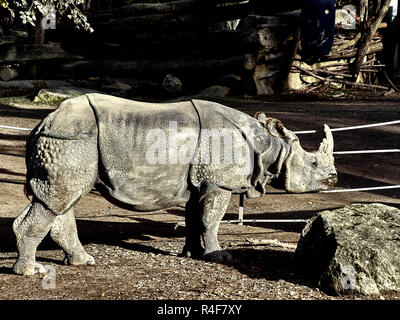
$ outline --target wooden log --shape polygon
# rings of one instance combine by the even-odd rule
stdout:
[[[351,75],[338,72],[328,71],[330,70],[319,69],[315,69],[317,70],[313,70],[317,73],[321,73],[335,77],[348,78],[352,78],[352,76]]]
[[[193,27],[198,26],[201,21],[196,14],[177,15],[175,14],[155,14],[153,15],[138,16],[119,19],[113,19],[106,22],[92,23],[94,30],[93,35],[99,37],[112,37],[122,39],[131,33],[139,33],[145,31],[164,30],[162,31],[181,30],[185,27]]]
[[[205,31],[208,30],[208,24],[213,21],[223,21],[239,19],[247,13],[241,11],[231,15],[222,17],[212,16],[203,19],[200,15],[196,14],[174,15],[176,14],[164,14],[130,17],[119,20],[115,19],[107,22],[93,23],[91,24],[94,29],[94,35],[98,37],[117,38],[122,39],[128,35],[133,33],[150,32],[180,31],[186,29],[201,30]]]
[[[233,7],[236,11],[237,8],[244,9],[248,7],[250,2],[249,0],[208,0],[204,1],[194,0],[179,0],[177,1],[171,1],[163,3],[136,3],[112,9],[99,11],[89,14],[89,21],[93,23],[100,22],[106,22],[112,19],[151,15],[168,14],[182,14],[195,13],[203,15],[211,15],[216,11],[228,13]]]
[[[162,33],[158,32],[152,32],[151,27],[147,30],[142,30],[124,35],[124,41],[119,43],[122,45],[128,42],[136,43],[141,41],[147,43],[150,36],[152,41],[187,41],[191,39],[195,41],[212,41],[216,43],[225,42],[225,43],[232,42],[238,43],[245,46],[252,45],[256,45],[260,47],[270,46],[272,45],[276,46],[278,41],[283,41],[296,30],[287,24],[279,23],[280,24],[261,25],[251,28],[232,30],[223,30],[208,32],[200,32],[197,30],[191,30],[185,29],[174,32],[169,32],[165,29]],[[119,42],[118,36],[114,35],[113,40]]]
[[[205,5],[201,7],[200,13],[201,17],[207,21],[211,22],[218,21],[228,21],[238,19],[245,17],[249,14],[250,2],[249,0],[236,0],[232,1],[230,0],[226,1],[222,0],[217,0],[216,2],[213,0],[205,1]]]
[[[347,51],[339,52],[337,53],[333,52],[328,55],[321,57],[321,61],[338,60],[340,59],[351,58],[355,57],[357,50],[357,48],[353,49],[351,49]],[[383,50],[383,46],[382,42],[371,42],[368,47],[367,54],[371,54],[379,52]]]
[[[301,5],[301,1],[297,0],[274,1],[258,0],[252,0],[251,7],[251,11],[257,14],[262,15],[271,15],[275,13],[286,12],[300,9]]]
[[[245,55],[233,57],[227,59],[213,60],[198,59],[194,60],[186,59],[178,59],[163,61],[156,60],[126,61],[113,60],[89,61],[81,61],[65,64],[61,68],[62,72],[90,76],[105,76],[134,77],[140,75],[146,78],[161,76],[168,74],[180,75],[192,73],[193,75],[200,74],[218,74],[231,73],[237,70],[243,72],[246,68],[246,62],[249,56]]]
[[[13,36],[6,36],[2,35],[0,38],[0,46],[7,45],[11,45],[16,44],[17,40],[17,37]]]
[[[30,44],[28,45],[17,45],[9,47],[0,57],[0,63],[25,62],[35,62],[49,60],[54,60],[58,59],[63,60],[75,60],[82,59],[82,57],[66,53],[58,44],[46,44],[42,45],[36,44]]]
[[[385,77],[388,82],[391,86],[396,92],[400,92],[400,90],[393,82],[388,75],[385,69],[382,70]]]
[[[182,30],[178,32],[173,31],[171,32],[146,31],[138,33],[130,33],[124,38],[119,39],[112,35],[98,39],[77,42],[73,37],[68,42],[68,47],[73,48],[78,48],[81,55],[85,55],[86,60],[104,59],[107,60],[141,60],[150,58],[161,60],[166,60],[174,58],[203,59],[219,59],[242,55],[249,53],[256,55],[262,51],[263,55],[276,54],[285,50],[287,44],[291,43],[293,38],[293,29],[286,25],[272,26],[265,26],[248,30],[244,30],[205,32],[197,32],[193,30]],[[68,38],[64,38],[66,42]],[[267,59],[271,60],[271,56]]]
[[[70,83],[66,81],[58,80],[13,80],[11,81],[0,81],[0,89],[7,89],[16,88],[23,89],[44,88],[53,88],[62,87],[70,85]]]
[[[348,32],[350,33],[354,31],[353,29],[344,29],[342,25],[335,25],[335,29],[339,30],[343,32]],[[381,22],[383,23],[378,24],[377,30],[380,29],[384,29],[388,27],[387,23],[385,22]]]
[[[215,48],[217,46],[229,48],[233,46],[237,48],[246,48],[250,50],[263,48],[267,51],[278,48],[285,44],[295,31],[286,24],[280,24],[278,25],[264,25],[257,28],[246,29],[244,30],[240,29],[231,31],[224,30],[211,32],[205,32],[203,33],[189,30],[177,32],[168,32],[158,33],[148,32],[134,33],[126,36],[126,37],[121,45],[128,44],[140,44],[145,46],[147,41],[149,46],[155,42],[167,46],[171,43],[177,44],[184,43],[193,43],[198,47],[202,46]],[[148,42],[149,37],[151,37],[152,42]]]
[[[0,69],[0,79],[4,81],[9,81],[14,79],[18,77],[19,74],[17,70],[13,68],[7,67]]]
[[[103,10],[97,11],[88,15],[89,22],[103,22],[107,21],[111,19],[120,18],[125,18],[131,16],[139,16],[159,14],[163,14],[181,12],[181,13],[185,12],[192,11],[197,7],[198,1],[196,0],[182,0],[178,1],[174,1],[165,3],[136,3],[124,6],[117,8],[107,10]]]
[[[233,2],[226,6],[204,7],[188,9],[181,12],[176,12],[172,11],[164,13],[158,13],[158,12],[140,15],[129,15],[121,17],[115,16],[111,16],[104,20],[97,21],[94,19],[89,21],[97,34],[111,34],[125,36],[130,32],[140,32],[144,30],[148,31],[151,30],[182,30],[183,27],[198,28],[203,28],[211,22],[220,21],[226,21],[243,18],[248,14],[248,9],[249,1],[245,0],[238,2]]]
[[[306,74],[315,78],[323,82],[330,83],[339,83],[355,87],[366,88],[378,89],[383,90],[389,90],[390,88],[386,86],[369,84],[363,83],[357,83],[345,80],[339,79],[334,79],[317,75],[314,70],[309,70],[305,68],[295,65],[293,66]]]
[[[339,52],[351,47],[355,46],[357,43],[361,38],[361,33],[358,33],[354,38],[348,41],[343,44],[342,44],[336,48],[335,52]]]

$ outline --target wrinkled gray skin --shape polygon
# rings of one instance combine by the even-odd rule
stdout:
[[[213,102],[196,100],[169,104],[154,104],[132,101],[100,94],[88,94],[65,101],[33,130],[27,142],[27,192],[33,196],[32,201],[14,221],[13,228],[17,240],[18,258],[13,268],[16,274],[29,275],[44,271],[44,267],[35,261],[36,248],[49,231],[52,239],[62,247],[66,255],[65,262],[73,265],[94,264],[94,258],[86,253],[78,238],[73,208],[77,201],[95,186],[108,198],[129,206],[132,210],[147,211],[156,210],[186,202],[186,224],[187,234],[183,254],[188,257],[199,257],[219,261],[230,260],[230,255],[221,249],[217,239],[218,228],[227,208],[232,193],[246,193],[248,197],[258,197],[266,192],[265,186],[277,178],[283,178],[285,189],[290,192],[303,192],[325,190],[333,186],[337,181],[333,155],[333,139],[329,129],[325,126],[326,137],[317,152],[309,153],[302,149],[296,136],[276,120],[259,113],[253,118],[241,112]],[[148,152],[157,145],[147,135],[151,129],[162,129],[167,139],[175,137],[176,151],[186,147],[189,161],[173,162],[173,156],[165,163],[149,163]],[[203,136],[204,129],[222,129],[234,131],[245,161],[227,161],[229,154],[215,155]],[[194,140],[186,140],[182,138],[185,129],[194,134]],[[171,121],[176,121],[178,130],[175,135],[169,126]],[[168,142],[167,158],[174,144]],[[218,155],[220,161],[214,161]]]

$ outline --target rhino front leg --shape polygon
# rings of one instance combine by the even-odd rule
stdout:
[[[232,192],[218,188],[208,193],[202,201],[203,209],[202,219],[203,227],[202,238],[204,243],[205,249],[203,256],[205,259],[220,262],[226,262],[231,260],[232,256],[221,248],[217,240],[219,226],[229,204],[231,193]]]
[[[54,221],[51,227],[50,234],[51,238],[58,244],[59,244],[65,253],[65,264],[78,265],[91,265],[95,264],[95,260],[91,255],[87,254],[82,245],[78,237],[76,222],[73,207],[68,212],[62,215],[57,216]]]
[[[32,275],[37,272],[44,273],[46,269],[40,264],[36,263],[35,256],[37,247],[49,231],[52,223],[56,217],[51,211],[47,209],[39,202],[33,201],[23,211],[13,222],[13,230],[16,236],[18,252],[18,258],[13,267],[14,272],[21,275]]]

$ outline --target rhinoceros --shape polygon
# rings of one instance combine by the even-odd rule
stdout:
[[[32,196],[32,201],[14,221],[13,228],[17,240],[18,258],[13,267],[14,273],[28,275],[45,271],[44,267],[35,261],[36,248],[47,234],[65,251],[65,262],[73,265],[94,264],[94,258],[86,253],[78,237],[73,207],[80,198],[96,187],[105,197],[138,211],[152,211],[173,206],[179,203],[185,203],[186,240],[182,252],[183,256],[223,261],[230,258],[230,254],[220,248],[217,238],[219,224],[225,213],[232,193],[237,194],[243,193],[250,197],[258,197],[266,193],[266,185],[279,180],[287,191],[296,193],[326,190],[335,185],[337,181],[333,155],[333,138],[328,126],[323,127],[326,135],[317,152],[307,152],[303,150],[296,135],[284,127],[281,122],[260,112],[253,117],[239,111],[214,102],[199,100],[160,104],[139,102],[97,93],[91,93],[64,101],[33,129],[27,141],[26,150],[27,179],[26,192]]]

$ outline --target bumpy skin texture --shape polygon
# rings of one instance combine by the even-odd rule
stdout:
[[[332,161],[333,142],[323,144],[317,153],[306,153],[300,146],[296,137],[277,120],[261,116],[256,119],[238,111],[213,102],[196,100],[170,104],[153,104],[133,101],[100,94],[87,94],[64,102],[32,131],[27,143],[27,190],[33,197],[32,201],[14,222],[13,229],[16,236],[19,256],[13,270],[18,274],[28,275],[44,271],[43,267],[35,261],[36,248],[48,232],[54,241],[60,245],[66,254],[65,262],[72,264],[94,264],[94,259],[86,253],[79,240],[73,210],[73,205],[96,185],[109,197],[140,211],[150,211],[168,207],[180,203],[186,203],[186,226],[187,234],[183,254],[189,257],[201,257],[212,260],[225,261],[230,259],[230,255],[219,247],[217,236],[220,222],[224,215],[232,193],[246,193],[248,197],[256,197],[265,193],[265,186],[281,175],[286,179],[286,189],[293,192],[316,191],[329,188],[336,182],[336,172]],[[208,142],[217,136],[217,143],[222,128],[234,139],[236,148],[232,154],[242,156],[241,161],[228,161],[229,153],[216,154]],[[166,162],[149,162],[148,151],[158,145],[146,135],[152,130],[161,133],[167,143]],[[184,156],[190,161],[177,161],[177,156],[172,150],[185,150]],[[187,132],[191,133],[191,139],[186,137]],[[315,165],[315,159],[319,159],[319,165]]]

